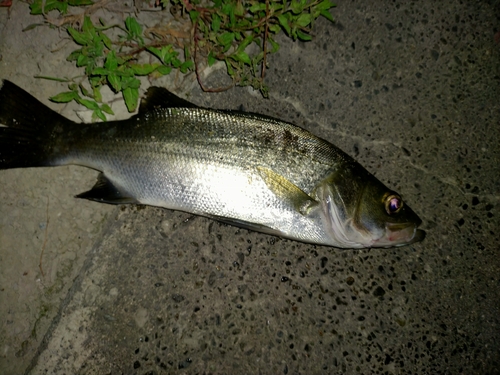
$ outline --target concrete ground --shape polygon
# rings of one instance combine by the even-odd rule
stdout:
[[[500,94],[500,2],[388,1],[340,1],[332,13],[337,23],[317,21],[313,42],[296,44],[283,38],[281,51],[271,59],[267,77],[272,92],[268,101],[240,87],[220,94],[201,93],[192,76],[153,83],[167,86],[195,103],[214,108],[239,108],[278,117],[306,128],[344,149],[387,185],[397,190],[423,219],[427,237],[424,242],[396,249],[343,250],[309,245],[244,230],[184,213],[149,207],[103,205],[72,198],[93,186],[97,173],[78,166],[0,171],[0,374],[218,374],[241,373],[282,374],[498,374],[500,370],[500,262],[499,258]],[[0,7],[0,77],[9,79],[64,115],[77,121],[80,108],[53,104],[46,99],[64,89],[64,84],[33,78],[37,75],[75,76],[81,73],[64,58],[75,48],[63,31],[42,26],[22,32],[28,25],[42,22],[40,17],[30,16],[27,3],[15,1],[10,10]],[[121,102],[112,103],[120,117],[128,117]],[[217,81],[217,70],[206,79]],[[121,21],[123,14],[112,16]]]

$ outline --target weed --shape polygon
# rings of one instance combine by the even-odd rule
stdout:
[[[102,103],[101,88],[107,84],[113,91],[122,93],[128,111],[133,112],[137,107],[140,83],[138,76],[160,77],[175,71],[182,73],[194,72],[202,89],[206,91],[222,91],[236,85],[253,87],[267,97],[269,90],[264,81],[268,54],[277,52],[280,46],[274,37],[283,30],[293,40],[311,41],[311,29],[315,20],[321,16],[334,21],[329,11],[335,5],[329,0],[300,0],[284,1],[276,0],[256,1],[226,0],[155,0],[153,5],[164,11],[169,10],[175,20],[174,25],[162,25],[147,29],[132,16],[127,17],[123,25],[107,25],[102,19],[94,23],[90,16],[97,9],[110,7],[110,0],[35,0],[30,6],[32,15],[43,14],[47,24],[59,27],[65,27],[70,36],[79,47],[66,58],[85,70],[84,77],[70,78],[39,77],[67,82],[70,89],[51,98],[55,102],[63,103],[75,101],[93,111],[93,117],[105,120],[105,113],[114,114],[109,106]],[[218,61],[224,62],[233,83],[227,87],[209,88],[201,81],[200,66],[211,66]],[[72,7],[84,7],[86,11],[82,15],[67,14]],[[144,64],[138,62],[144,54],[149,54],[155,61]],[[59,18],[49,18],[49,11],[59,11]],[[84,79],[88,81],[90,90],[83,83]],[[138,9],[128,9],[132,15]],[[118,32],[107,35],[111,29]]]

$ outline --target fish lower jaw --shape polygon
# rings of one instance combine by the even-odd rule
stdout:
[[[425,232],[422,230],[417,228],[417,225],[411,225],[404,227],[387,225],[386,230],[383,236],[378,239],[373,240],[372,247],[381,247],[386,248],[395,247],[399,247],[421,241],[425,236]]]

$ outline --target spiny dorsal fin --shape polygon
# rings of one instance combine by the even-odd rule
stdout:
[[[164,109],[171,108],[199,108],[196,105],[188,101],[177,96],[166,89],[165,88],[152,86],[147,90],[146,94],[141,101],[139,112],[140,114],[145,113],[152,110],[160,108]]]

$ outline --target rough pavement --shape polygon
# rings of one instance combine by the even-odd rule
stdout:
[[[271,58],[267,75],[272,97],[267,101],[243,88],[219,94],[201,93],[192,77],[168,86],[195,103],[216,108],[239,108],[278,117],[304,127],[342,148],[389,186],[402,193],[413,209],[423,218],[428,237],[421,243],[397,249],[343,250],[309,245],[243,230],[189,214],[148,207],[113,207],[72,198],[93,185],[97,173],[78,167],[69,167],[0,171],[0,374],[161,374],[166,373],[359,374],[408,374],[413,373],[498,374],[500,331],[499,193],[500,47],[493,38],[500,29],[500,2],[458,2],[449,0],[412,3],[404,1],[363,2],[345,1],[332,11],[337,23],[317,21],[313,42],[295,43],[283,38],[281,51]],[[0,78],[8,78],[66,116],[77,121],[76,107],[52,104],[46,99],[64,89],[64,85],[37,79],[34,75],[75,76],[80,72],[64,59],[75,46],[65,40],[64,32],[42,26],[22,33],[22,29],[41,20],[29,15],[26,3],[15,2],[9,15],[6,8],[0,8]],[[113,103],[114,111],[126,117],[122,102]]]

